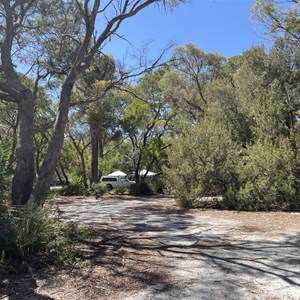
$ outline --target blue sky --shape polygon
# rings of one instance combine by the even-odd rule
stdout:
[[[218,52],[226,57],[230,57],[242,53],[254,45],[260,44],[263,40],[261,36],[256,32],[256,26],[251,20],[250,8],[254,5],[255,0],[193,0],[191,4],[185,4],[171,12],[166,13],[162,9],[155,6],[148,8],[132,18],[125,21],[122,25],[118,33],[124,36],[131,44],[118,38],[113,38],[111,42],[105,47],[105,52],[112,54],[118,59],[122,59],[126,53],[132,52],[142,47],[143,44],[150,43],[149,48],[149,55],[155,57],[169,42],[174,42],[178,45],[184,45],[192,41],[197,47],[202,48],[207,52]]]

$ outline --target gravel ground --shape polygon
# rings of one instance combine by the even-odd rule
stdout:
[[[64,219],[94,228],[99,236],[97,240],[85,245],[87,257],[93,264],[85,268],[48,274],[43,278],[39,272],[31,274],[31,278],[34,282],[27,297],[20,293],[8,299],[108,299],[112,300],[179,299],[300,299],[300,213],[255,213],[209,210],[179,210],[171,197],[136,198],[125,196],[112,196],[98,199],[77,197],[53,199],[50,204],[64,212]]]
[[[147,286],[146,288],[128,295],[128,291],[121,298],[129,300],[140,299],[300,299],[300,213],[256,213],[204,210],[186,211],[175,209],[172,198],[124,199],[108,199],[94,200],[63,208],[67,218],[87,224],[127,233],[131,239],[140,240],[147,240],[148,247],[154,249],[163,257],[163,266],[161,271],[168,275],[169,281]]]

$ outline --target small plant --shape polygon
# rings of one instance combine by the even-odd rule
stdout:
[[[31,202],[25,206],[16,208],[11,207],[7,210],[1,213],[0,218],[0,251],[1,257],[0,266],[5,265],[7,261],[14,260],[25,261],[36,255],[40,255],[46,260],[55,263],[63,263],[71,261],[78,254],[74,242],[68,229],[63,223],[53,217],[46,209]]]
[[[186,194],[183,193],[177,196],[175,194],[175,201],[177,205],[181,208],[191,208],[193,204],[193,202],[191,198]]]
[[[107,188],[104,186],[100,184],[92,184],[89,188],[85,190],[85,195],[88,196],[95,196],[97,198],[101,197],[103,194],[107,193]]]
[[[116,188],[113,190],[115,194],[122,195],[126,194],[128,192],[128,188],[124,187],[119,187],[117,188]]]

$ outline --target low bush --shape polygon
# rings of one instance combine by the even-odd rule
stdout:
[[[60,195],[65,196],[92,196],[99,197],[103,195],[103,194],[107,192],[107,188],[104,186],[100,184],[92,184],[90,187],[86,188],[82,185],[77,183],[75,184],[70,184],[62,188],[59,192]]]
[[[140,182],[142,183],[136,183],[130,186],[129,190],[129,194],[131,195],[138,196],[149,195],[153,194],[153,192],[149,185],[145,182]]]
[[[4,266],[11,260],[25,261],[36,255],[42,256],[46,260],[53,263],[64,263],[69,262],[77,256],[78,252],[75,246],[74,239],[74,230],[70,231],[65,225],[52,215],[44,208],[35,204],[30,202],[26,206],[17,208],[9,207],[6,211],[2,211],[0,217],[0,266]]]
[[[100,184],[93,184],[87,189],[85,189],[85,196],[95,196],[96,198],[100,197],[104,194],[108,192],[107,187],[104,186]]]
[[[126,194],[128,192],[128,188],[126,187],[118,187],[120,188],[116,188],[113,190],[115,194],[122,195]]]
[[[86,189],[81,184],[75,183],[77,184],[70,184],[66,186],[63,187],[59,192],[60,195],[65,196],[81,196],[85,195],[85,191]]]
[[[226,196],[226,203],[231,205],[234,209],[256,211],[264,210],[269,211],[280,207],[287,208],[297,202],[297,190],[295,184],[295,180],[294,171],[296,163],[292,149],[287,139],[278,139],[276,143],[269,139],[265,138],[264,140],[257,141],[256,144],[250,145],[244,152],[243,160],[238,163],[236,167],[237,170],[239,183],[236,188],[229,191]]]
[[[183,193],[177,196],[175,194],[175,201],[177,205],[181,208],[191,208],[193,205],[193,201],[187,194]]]

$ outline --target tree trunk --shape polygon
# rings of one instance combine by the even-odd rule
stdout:
[[[55,172],[59,180],[61,186],[65,185],[64,184],[64,182],[59,172],[58,168],[56,168]]]
[[[34,201],[39,204],[43,204],[47,197],[50,190],[51,181],[53,176],[55,172],[56,165],[64,140],[64,135],[67,122],[70,103],[71,94],[74,83],[76,76],[75,72],[73,71],[75,73],[70,75],[67,81],[63,85],[60,97],[60,102],[55,125],[53,135],[51,140],[38,177],[37,182],[32,194]]]
[[[16,158],[17,162],[12,184],[12,205],[23,205],[27,203],[32,191],[35,174],[34,171],[34,157],[33,134],[33,127],[34,105],[34,97],[30,91],[23,91],[23,98],[18,104],[19,125],[18,128],[19,132],[16,150]]]
[[[140,182],[140,172],[141,164],[142,156],[139,152],[138,156],[135,166],[135,175],[134,173],[135,182],[138,183]]]
[[[83,179],[83,183],[85,188],[88,188],[88,178],[86,170],[86,165],[84,155],[84,150],[81,152],[79,152],[80,159],[81,161],[82,171]]]
[[[99,155],[100,161],[103,161],[104,157],[104,141],[102,132],[99,132],[99,141],[98,145],[99,149]],[[103,174],[103,166],[102,168],[98,170],[98,181],[99,183],[100,179]]]
[[[93,122],[90,123],[91,144],[91,171],[90,182],[91,184],[94,183],[98,182],[98,178],[99,160],[99,138],[98,129]]]
[[[70,184],[69,181],[68,177],[61,162],[59,162],[59,165],[63,176],[65,180],[65,184],[68,185]]]

